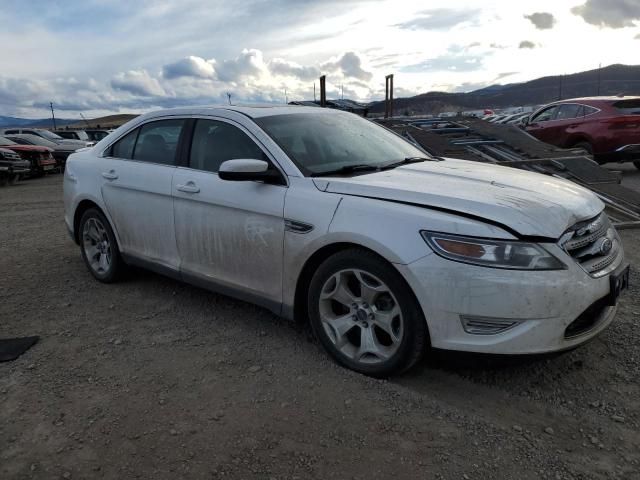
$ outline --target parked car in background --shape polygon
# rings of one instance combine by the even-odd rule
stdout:
[[[629,273],[620,238],[603,211],[605,206],[592,192],[569,181],[526,171],[470,161],[434,158],[391,131],[350,113],[311,107],[229,107],[187,108],[158,111],[137,117],[92,148],[71,155],[64,177],[65,222],[91,274],[100,282],[115,282],[127,264],[138,265],[264,306],[286,317],[309,321],[321,344],[336,361],[363,374],[385,376],[404,371],[417,361],[429,345],[442,349],[499,354],[529,354],[572,349],[601,333],[614,319],[618,297],[627,284]]]
[[[4,137],[19,144],[28,145],[34,145],[47,147],[53,150],[53,155],[56,161],[56,166],[62,170],[64,170],[67,158],[72,153],[81,148],[87,148],[80,145],[71,143],[58,143],[51,141],[39,136],[28,134],[11,134]]]
[[[542,141],[564,148],[581,148],[593,155],[598,163],[631,161],[640,170],[640,97],[592,97],[559,101],[543,107],[531,115],[525,126],[526,131]]]
[[[79,140],[86,142],[94,142],[85,131],[81,130],[55,130],[53,133],[65,139]]]
[[[0,130],[0,135],[8,136],[11,135],[34,135],[55,143],[69,145],[74,145],[76,149],[79,148],[93,146],[95,142],[88,140],[66,139],[57,134],[45,129],[25,128],[10,128],[8,129]]]
[[[5,137],[0,137],[0,147],[9,149],[15,152],[24,160],[28,161],[30,165],[29,176],[41,176],[50,171],[56,169],[56,161],[52,154],[53,149],[45,146],[33,145],[26,145],[17,143]]]
[[[9,149],[0,147],[0,186],[6,185],[7,183],[12,184],[22,176],[29,173],[30,165],[28,161],[24,160],[15,152]]]
[[[93,129],[89,129],[91,130],[85,130],[90,140],[96,142],[96,143],[104,138],[112,132],[114,130]]]

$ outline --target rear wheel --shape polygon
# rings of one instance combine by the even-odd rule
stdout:
[[[322,263],[311,280],[308,296],[308,310],[313,331],[327,352],[340,364],[361,373],[376,377],[384,377],[405,371],[419,360],[428,344],[428,334],[425,320],[420,307],[407,284],[401,276],[390,264],[371,252],[360,249],[351,249],[334,254]]]
[[[640,160],[636,161],[633,162],[633,163],[635,167],[639,170],[640,170]]]
[[[79,223],[80,245],[83,259],[89,270],[96,279],[105,283],[111,283],[117,281],[125,269],[125,265],[121,257],[115,237],[109,223],[102,213],[98,209],[91,208],[84,213]]]

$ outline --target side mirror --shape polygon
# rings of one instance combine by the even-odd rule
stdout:
[[[218,172],[219,179],[233,181],[273,181],[280,178],[280,175],[277,171],[269,170],[269,165],[266,161],[254,159],[235,159],[224,161],[220,166]]]

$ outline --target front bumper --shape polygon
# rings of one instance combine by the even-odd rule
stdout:
[[[458,263],[431,254],[411,264],[397,266],[414,291],[424,311],[433,348],[493,354],[537,354],[571,349],[595,337],[610,324],[616,314],[616,307],[607,305],[606,299],[610,293],[609,275],[594,279],[568,256],[560,258],[568,265],[568,270],[550,271],[526,271],[494,269]],[[469,318],[515,324],[509,328],[495,334],[479,334],[466,331],[462,321]],[[577,334],[569,326],[579,318],[584,319],[589,317]],[[624,253],[621,252],[615,263],[616,273],[625,267]]]

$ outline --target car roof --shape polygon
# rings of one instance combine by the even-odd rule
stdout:
[[[640,96],[596,96],[594,97],[584,97],[569,99],[565,99],[554,103],[558,104],[567,103],[587,103],[585,102],[594,103],[609,103],[624,100],[635,100],[640,99]]]
[[[182,107],[152,111],[140,117],[146,119],[156,117],[171,115],[214,115],[222,110],[225,111],[233,111],[252,118],[299,113],[323,113],[332,112],[336,114],[343,113],[338,110],[304,106],[292,105],[280,105],[261,104],[257,105],[221,105]]]

